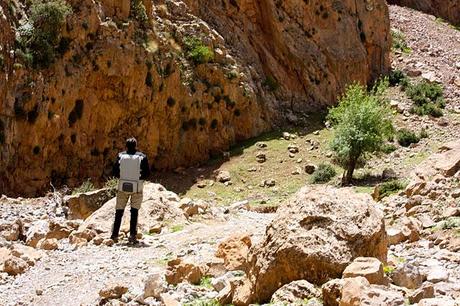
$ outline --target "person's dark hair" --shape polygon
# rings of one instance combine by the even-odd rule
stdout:
[[[137,151],[136,150],[137,144],[137,140],[133,137],[126,139],[126,147],[129,152]]]

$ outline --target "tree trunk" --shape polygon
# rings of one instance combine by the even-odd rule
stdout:
[[[351,183],[354,171],[356,166],[357,161],[358,160],[354,158],[349,161],[347,169],[344,173],[342,180],[342,185],[347,185]]]

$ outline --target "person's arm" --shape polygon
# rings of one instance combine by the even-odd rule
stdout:
[[[115,163],[114,164],[112,169],[112,173],[113,177],[120,178],[120,156],[121,155],[117,154],[117,158]]]
[[[141,175],[140,179],[143,180],[147,179],[148,178],[150,174],[150,170],[147,156],[145,154],[144,157],[141,162]]]

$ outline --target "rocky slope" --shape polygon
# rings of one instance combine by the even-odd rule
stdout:
[[[112,160],[127,136],[134,135],[158,170],[193,164],[225,150],[236,141],[255,136],[287,118],[297,120],[292,114],[331,104],[346,85],[353,81],[367,82],[388,70],[390,49],[388,9],[384,0],[359,2],[343,0],[326,5],[319,1],[185,1],[134,1],[129,5],[130,1],[67,1],[73,7],[62,30],[61,48],[52,65],[45,69],[30,68],[15,41],[29,16],[28,1],[16,1],[0,3],[1,46],[0,99],[0,193],[32,195],[49,189],[49,183],[75,185],[85,178],[96,180],[108,175]],[[197,63],[188,56],[186,41],[197,41],[213,53],[213,59],[206,63]],[[133,5],[144,7],[145,18],[141,18]]]
[[[451,22],[454,24],[460,24],[460,3],[456,0],[399,0],[388,0],[388,4],[395,4],[412,8],[442,18]]]

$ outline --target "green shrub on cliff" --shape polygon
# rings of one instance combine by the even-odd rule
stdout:
[[[186,37],[184,40],[185,49],[186,53],[185,52],[186,57],[193,61],[196,64],[201,64],[211,62],[214,58],[214,52],[210,48],[203,44],[203,43],[200,39],[193,37]]]
[[[28,23],[20,27],[19,34],[18,44],[21,52],[17,52],[23,55],[22,58],[32,62],[35,68],[47,68],[53,62],[56,55],[56,51],[59,46],[61,39],[61,34],[62,28],[65,22],[65,18],[72,12],[71,7],[63,0],[53,0],[49,1],[33,0],[29,10],[30,16]]]
[[[359,162],[366,154],[380,152],[385,148],[386,140],[392,136],[394,128],[392,124],[391,111],[387,103],[382,96],[388,85],[386,81],[381,83],[369,92],[365,87],[359,84],[354,84],[348,87],[344,95],[340,98],[338,106],[331,109],[328,116],[328,120],[334,125],[334,137],[331,143],[331,148],[335,153],[338,160],[342,161],[345,170],[342,180],[343,185],[351,183],[353,173]]]

